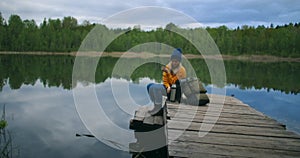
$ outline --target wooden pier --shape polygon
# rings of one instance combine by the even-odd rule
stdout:
[[[208,95],[210,99],[210,103],[205,106],[196,106],[171,103],[167,102],[167,109],[169,120],[167,120],[167,126],[166,131],[168,139],[168,157],[184,157],[268,157],[277,158],[286,157],[300,157],[300,136],[285,129],[285,125],[279,123],[275,120],[270,118],[259,112],[235,98],[226,96],[225,98],[225,102],[221,101],[224,96],[212,95]],[[207,130],[207,128],[200,128],[200,126],[213,125],[212,130]]]

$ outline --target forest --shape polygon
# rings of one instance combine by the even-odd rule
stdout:
[[[62,19],[44,19],[42,23],[38,25],[34,20],[22,20],[20,16],[16,15],[11,15],[8,20],[4,19],[0,12],[0,51],[29,52],[73,52],[78,50],[83,40],[86,36],[95,26],[100,24],[91,23],[85,20],[80,25],[76,18],[69,16]],[[284,57],[300,57],[300,22],[281,25],[259,26],[255,27],[246,25],[232,29],[225,26],[214,28],[207,27],[206,29],[214,40],[219,48],[221,54],[232,55],[268,55]],[[182,48],[184,53],[191,54],[196,54],[198,53],[194,46],[181,36],[166,29],[172,27],[179,27],[170,22],[165,28],[158,28],[154,30],[146,31],[137,27],[122,29],[110,29],[103,25],[103,30],[108,31],[117,32],[126,31],[126,33],[121,35],[108,46],[105,51],[110,52],[123,52],[139,44],[150,42],[158,42],[167,44],[176,47]],[[199,28],[190,29],[186,28],[180,28],[192,31]]]

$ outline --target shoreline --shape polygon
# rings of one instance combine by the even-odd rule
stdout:
[[[143,58],[162,57],[168,57],[171,55],[167,54],[155,54],[147,52],[102,52],[104,53],[98,52],[84,52],[85,54],[83,55],[82,53],[78,54],[78,52],[8,52],[0,51],[0,55],[19,55],[17,54],[24,55],[49,55],[60,56],[58,55],[67,56],[78,56],[89,56],[93,57],[97,56],[110,57],[122,57],[120,56],[127,58]],[[281,57],[268,55],[240,55],[236,56],[232,55],[207,55],[206,54],[205,59],[216,60],[237,60],[241,61],[262,62],[300,62],[300,58],[285,57]],[[200,55],[192,54],[184,54],[184,57],[188,59],[204,59],[204,56]]]

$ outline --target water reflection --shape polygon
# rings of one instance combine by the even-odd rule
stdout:
[[[75,137],[75,133],[89,133],[81,121],[76,111],[72,95],[72,92],[61,87],[57,87],[45,88],[42,82],[39,79],[34,85],[23,85],[20,89],[16,90],[11,89],[8,85],[5,85],[0,95],[0,104],[6,104],[8,120],[10,122],[10,130],[14,131],[15,141],[20,147],[20,155],[23,157],[92,157],[130,157],[129,153],[120,151],[109,147],[96,139],[92,138],[81,138]],[[108,114],[115,118],[116,123],[123,126],[124,128],[128,128],[128,121],[131,116],[125,116],[119,114],[118,110],[112,109],[107,110]],[[104,127],[102,131],[107,131]],[[106,98],[109,100],[112,98]]]
[[[42,56],[20,55],[0,55],[0,91],[5,84],[9,84],[12,89],[19,89],[23,84],[28,85],[33,85],[39,78],[45,87],[62,87],[65,89],[71,89],[72,85],[72,74],[74,59],[76,58],[69,56]],[[227,79],[227,83],[238,85],[241,89],[245,89],[255,87],[255,89],[260,89],[262,88],[278,90],[287,93],[291,93],[298,94],[300,91],[300,82],[298,82],[300,78],[300,63],[277,62],[275,63],[261,63],[237,61],[225,61]],[[161,64],[149,63],[143,65],[134,71],[134,72],[130,77],[130,79],[137,83],[141,77],[148,77],[158,82],[161,82],[161,78],[160,69]],[[111,73],[118,58],[107,57],[100,59],[95,76],[96,83],[100,83],[104,81],[109,77],[111,77]],[[204,60],[194,59],[189,60],[197,74],[203,83],[210,84],[210,79],[209,72]],[[128,64],[132,59],[128,59]]]
[[[18,157],[19,155],[19,147],[17,147],[14,143],[13,136],[12,138],[11,131],[7,130],[8,123],[6,119],[6,112],[5,105],[3,105],[1,117],[0,122],[0,157],[3,158],[9,158]]]
[[[64,56],[39,56],[17,55],[0,55],[0,105],[6,104],[7,118],[10,123],[9,128],[14,131],[15,141],[20,147],[20,157],[132,157],[129,153],[120,151],[112,148],[94,138],[75,137],[76,133],[89,133],[77,114],[74,104],[71,88],[72,86],[72,73],[74,57]],[[227,77],[227,82],[232,84],[226,87],[228,95],[233,94],[238,98],[262,112],[286,124],[288,128],[300,132],[300,117],[297,115],[300,111],[299,107],[300,77],[300,63],[289,63],[285,62],[275,63],[256,63],[236,61],[225,61]],[[130,117],[131,119],[133,114],[124,112],[113,99],[109,83],[113,66],[117,62],[118,58],[101,58],[96,71],[96,90],[98,99],[100,99],[106,114],[116,125],[123,129],[128,129]],[[129,83],[129,90],[134,99],[134,104],[145,105],[149,103],[145,89],[145,85],[150,82],[161,82],[160,66],[159,64],[149,63],[138,68],[125,83]],[[189,60],[194,67],[197,74],[206,86],[207,90],[210,90],[210,79],[208,70],[203,60]],[[90,81],[78,81],[77,85],[88,85]],[[125,99],[121,99],[124,105],[134,105]],[[127,144],[135,140],[128,142],[122,142],[122,145]],[[108,130],[103,130],[103,132],[111,132]]]

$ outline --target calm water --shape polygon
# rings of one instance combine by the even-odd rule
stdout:
[[[100,120],[96,122],[101,124],[100,133],[108,133],[109,137],[105,137],[101,142],[95,138],[83,137],[76,137],[75,134],[90,134],[81,120],[76,110],[72,90],[72,72],[74,61],[74,57],[62,56],[42,56],[0,55],[0,107],[6,104],[6,118],[8,122],[8,130],[11,131],[13,138],[13,143],[19,150],[20,157],[103,157],[132,157],[128,152],[118,150],[111,147],[109,145],[126,148],[130,142],[135,142],[132,131],[125,140],[119,140],[116,146],[113,136],[118,137],[118,132],[108,126]],[[226,61],[225,64],[228,84],[221,88],[226,88],[227,95],[233,95],[256,109],[281,122],[287,125],[290,130],[300,133],[300,98],[299,94],[300,90],[300,63],[258,63],[234,61]],[[127,80],[123,79],[112,78],[111,73],[118,58],[102,58],[99,63],[95,76],[96,83],[92,84],[84,80],[77,81],[76,88],[92,86],[95,86],[96,94],[108,118],[116,125],[124,130],[128,130],[129,122],[133,111],[125,112],[118,106],[139,105],[147,105],[149,101],[145,87],[148,82],[161,82],[160,65],[152,63],[145,64],[134,71],[134,72]],[[189,60],[194,67],[196,72],[210,93],[211,87],[209,73],[204,61],[200,60]],[[128,89],[133,100],[129,100],[125,97],[116,102],[111,87],[111,81],[122,86],[118,89],[122,92],[125,84],[130,87]]]

